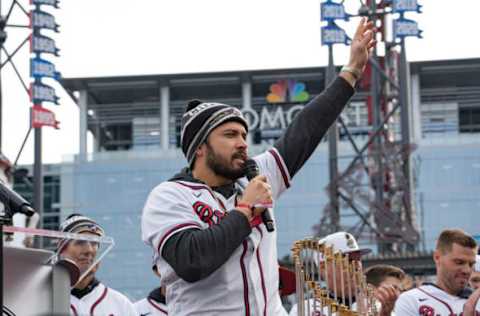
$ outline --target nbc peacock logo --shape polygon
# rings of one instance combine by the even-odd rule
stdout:
[[[270,86],[270,92],[266,98],[268,103],[280,103],[289,101],[290,102],[304,102],[309,100],[310,94],[306,91],[306,87],[304,83],[294,80],[290,79],[291,80],[280,80]]]

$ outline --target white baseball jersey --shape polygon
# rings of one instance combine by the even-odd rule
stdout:
[[[463,309],[466,299],[458,296],[451,295],[434,285],[429,284],[427,285],[423,285],[418,288],[415,288],[401,294],[397,300],[394,309],[395,314],[401,316],[435,316],[439,315],[444,316],[458,316],[462,315]],[[477,311],[477,315],[480,315],[479,305],[477,304],[476,309]]]
[[[70,315],[73,316],[77,316],[90,315],[90,313],[87,304],[86,304],[81,301],[76,297],[72,295],[70,295]]]
[[[164,304],[156,301],[151,298],[148,297],[138,301],[134,304],[139,316],[163,316],[168,315],[167,308],[168,307]]]
[[[80,299],[72,295],[71,296],[70,307],[71,315],[74,316],[139,316],[132,302],[124,295],[100,283],[89,293]]]
[[[171,235],[187,229],[206,229],[218,223],[226,213],[235,208],[236,193],[227,200],[220,194],[211,190],[208,186],[198,183],[183,181],[170,181],[162,183],[152,190],[146,202],[142,217],[142,239],[154,249],[155,262],[160,269],[161,285],[167,287],[166,297],[169,313],[176,316],[189,315],[222,315],[287,315],[281,303],[278,289],[279,281],[276,241],[276,231],[268,233],[263,224],[253,227],[251,233],[233,253],[227,261],[209,276],[197,282],[189,283],[178,277],[173,269],[161,256],[163,246]],[[274,201],[288,187],[290,177],[283,160],[275,148],[268,151],[254,158],[258,165],[260,174],[266,176],[271,187]],[[248,181],[245,177],[236,182],[237,189],[247,186]]]

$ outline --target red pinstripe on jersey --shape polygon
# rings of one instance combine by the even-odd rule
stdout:
[[[90,315],[93,316],[94,316],[94,311],[95,309],[101,302],[106,296],[109,288],[105,287],[103,292],[99,298],[92,306],[90,310]]]
[[[290,187],[290,184],[287,171],[282,159],[276,150],[272,149],[271,148],[268,152],[273,156],[281,173],[286,189]]]

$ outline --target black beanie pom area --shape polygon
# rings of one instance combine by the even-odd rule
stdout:
[[[186,112],[190,111],[191,110],[200,104],[205,103],[202,101],[197,99],[193,99],[195,100],[192,100],[187,103],[187,107],[185,111]]]

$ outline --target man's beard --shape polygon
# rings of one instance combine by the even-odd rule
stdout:
[[[206,143],[207,151],[206,162],[208,167],[212,170],[215,174],[234,181],[245,176],[245,169],[243,165],[239,169],[235,169],[231,167],[231,162],[237,158],[246,159],[246,153],[240,152],[233,154],[230,161],[228,161],[223,157],[217,154],[207,141]]]

